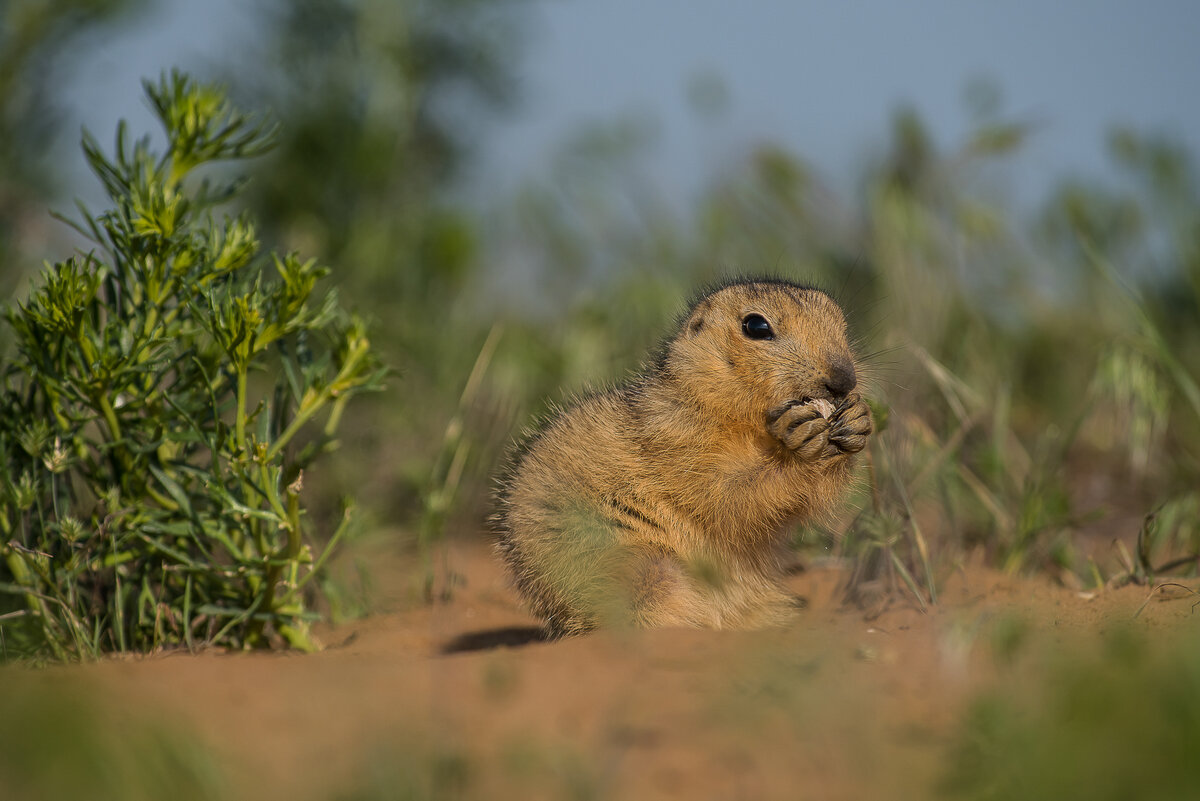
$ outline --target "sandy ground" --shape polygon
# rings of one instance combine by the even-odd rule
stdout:
[[[791,588],[810,602],[801,620],[788,629],[763,632],[660,631],[602,633],[555,642],[542,642],[483,546],[452,547],[448,562],[463,579],[452,600],[429,607],[381,615],[319,631],[328,648],[319,654],[168,654],[41,670],[4,669],[7,686],[70,686],[101,703],[115,730],[134,718],[164,721],[208,751],[235,799],[434,798],[790,799],[927,798],[937,787],[967,699],[996,677],[998,641],[1012,627],[1033,631],[1053,648],[1117,624],[1168,630],[1198,626],[1189,601],[1136,586],[1090,594],[966,566],[943,578],[939,603],[924,612],[899,595],[888,608],[869,615],[840,603],[838,569],[812,567],[789,578]]]

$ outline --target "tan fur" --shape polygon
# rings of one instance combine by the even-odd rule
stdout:
[[[554,635],[582,631],[601,625],[759,627],[786,622],[797,607],[780,586],[780,554],[788,523],[827,512],[850,484],[853,455],[864,447],[871,428],[869,409],[855,390],[854,363],[840,309],[825,293],[781,281],[737,281],[719,288],[694,303],[659,358],[630,383],[584,399],[551,419],[520,453],[502,484],[495,524],[501,553],[521,594]],[[743,320],[752,313],[767,318],[774,339],[753,339],[743,331]]]

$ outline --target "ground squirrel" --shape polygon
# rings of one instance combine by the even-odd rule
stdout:
[[[608,391],[584,397],[550,419],[520,447],[500,485],[494,525],[499,549],[519,591],[553,635],[581,632],[599,625],[682,626],[755,628],[787,622],[798,606],[779,584],[787,523],[825,513],[850,486],[853,455],[864,448],[872,428],[869,408],[858,392],[855,364],[840,307],[822,291],[784,281],[738,279],[717,286],[690,305],[671,338],[635,378]]]

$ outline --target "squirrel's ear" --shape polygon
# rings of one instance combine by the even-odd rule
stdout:
[[[707,313],[710,307],[709,302],[706,300],[697,305],[690,313],[683,327],[684,330],[688,336],[694,336],[700,333],[706,324],[707,320]]]

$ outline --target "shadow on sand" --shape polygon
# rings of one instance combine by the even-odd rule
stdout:
[[[540,642],[546,642],[551,639],[541,627],[525,626],[517,626],[466,633],[459,635],[441,647],[441,653],[446,655],[450,654],[488,650],[503,647],[518,647]]]

